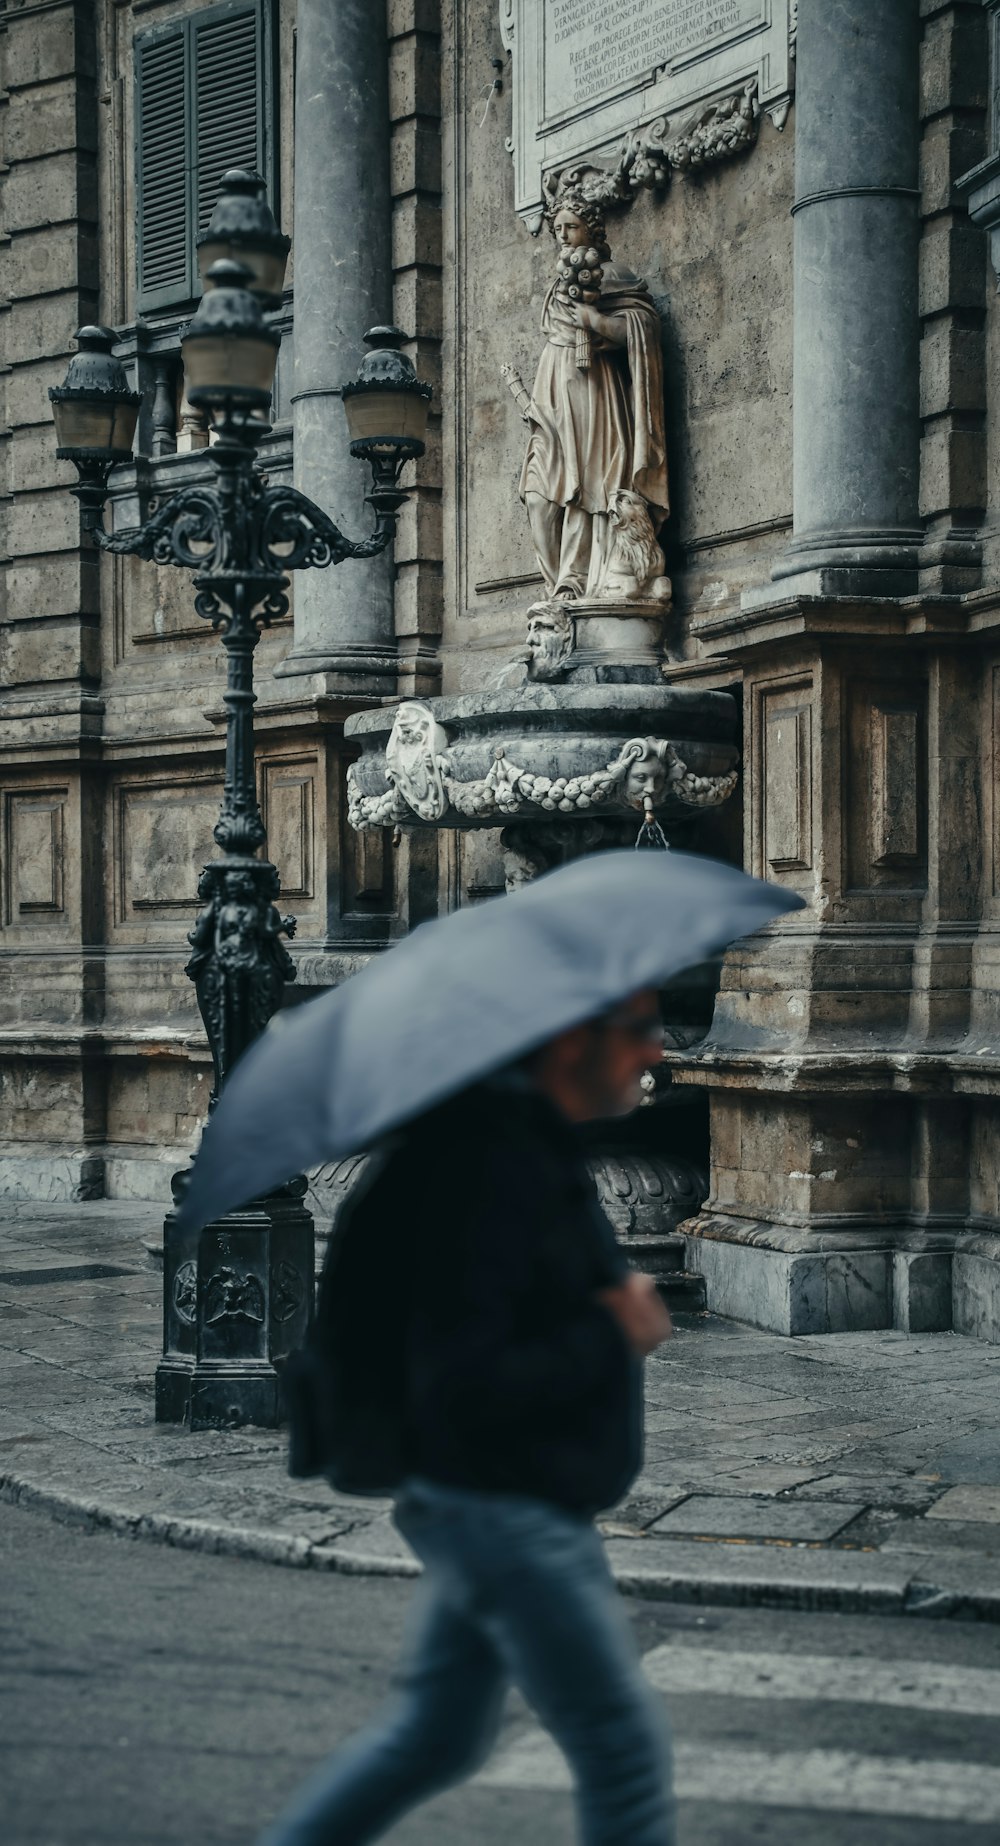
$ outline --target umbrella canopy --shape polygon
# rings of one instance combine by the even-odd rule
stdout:
[[[184,1229],[202,1226],[308,1168],[367,1147],[395,1127],[643,987],[654,987],[803,902],[795,894],[708,859],[671,852],[612,851],[585,857],[516,891],[424,925],[332,992],[279,1016],[235,1068],[208,1124],[179,1216]]]

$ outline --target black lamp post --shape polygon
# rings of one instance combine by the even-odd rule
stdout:
[[[353,452],[371,463],[376,527],[370,538],[351,542],[322,510],[292,486],[267,486],[255,467],[255,447],[269,429],[267,418],[280,335],[264,321],[260,303],[279,301],[288,241],[276,230],[256,176],[233,173],[200,248],[214,257],[204,276],[205,294],[181,341],[189,402],[208,413],[216,436],[207,453],[217,472],[213,484],[181,488],[137,529],[109,534],[101,522],[111,468],[130,459],[139,403],[112,351],[115,335],[104,327],[83,328],[64,385],[50,389],[61,457],[75,462],[84,527],[99,549],[192,570],[196,611],[220,630],[228,658],[226,765],[221,813],[213,833],[222,853],[204,867],[197,890],[203,908],[189,937],[193,952],[185,970],[193,980],[214,1061],[211,1110],[235,1061],[266,1026],[296,970],[281,939],[294,933],[295,919],[278,914],[278,871],[260,853],[267,839],[256,795],[253,730],[253,656],[262,626],[287,612],[288,571],[374,556],[389,544],[405,493],[397,486],[404,462],[423,453],[430,387],[418,382],[395,328],[378,328],[366,337],[373,349],[345,393]],[[165,1226],[164,1355],[157,1372],[156,1418],[203,1427],[280,1421],[278,1367],[304,1335],[312,1307],[313,1225],[301,1202],[306,1182],[298,1181],[184,1241],[171,1214]]]

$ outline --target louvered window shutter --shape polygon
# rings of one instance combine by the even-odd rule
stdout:
[[[139,307],[150,308],[186,299],[190,296],[190,230],[186,34],[182,30],[136,43],[137,211],[137,255]]]
[[[270,115],[271,69],[270,0],[227,0],[136,42],[137,126],[137,222],[138,304],[140,311],[183,304],[199,294],[195,238],[208,225],[226,169],[236,166],[259,171],[267,178],[273,204],[273,152]]]
[[[262,89],[262,65],[259,42],[260,20],[255,6],[224,16],[195,16],[192,21],[194,138],[195,142],[195,234],[206,228],[219,195],[221,177],[230,166],[264,172]]]

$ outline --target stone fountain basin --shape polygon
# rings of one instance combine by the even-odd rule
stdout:
[[[736,703],[728,693],[635,683],[580,685],[568,684],[526,684],[523,688],[421,700],[445,731],[451,779],[458,784],[474,784],[486,778],[499,757],[519,770],[554,781],[585,776],[612,764],[630,740],[649,737],[669,743],[688,772],[697,778],[725,778],[738,764]],[[345,736],[362,749],[351,775],[361,796],[375,800],[388,792],[385,753],[398,704],[352,716],[345,725]],[[495,810],[480,814],[458,811],[450,805],[435,819],[408,814],[404,824],[462,828],[495,827],[504,823]],[[589,801],[579,818],[642,811],[642,802],[620,794],[616,799]],[[668,786],[656,803],[657,814],[690,812],[690,806]],[[544,812],[535,807],[535,817],[544,819]]]

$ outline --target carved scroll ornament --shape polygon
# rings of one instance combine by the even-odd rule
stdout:
[[[674,172],[691,173],[748,151],[756,142],[759,129],[758,80],[752,77],[741,89],[704,106],[679,129],[665,115],[625,135],[616,161],[606,168],[586,161],[545,174],[542,183],[549,212],[561,190],[571,186],[604,210],[631,203],[638,190],[666,191]],[[532,229],[537,234],[543,219]]]

